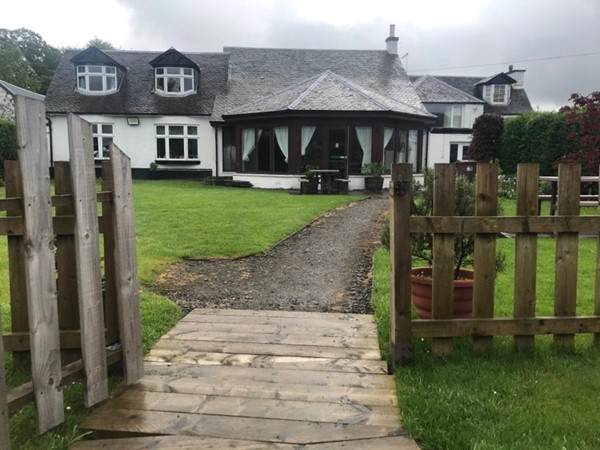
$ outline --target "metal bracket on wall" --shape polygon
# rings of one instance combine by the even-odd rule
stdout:
[[[409,194],[410,192],[411,186],[409,181],[404,180],[400,180],[398,181],[394,181],[393,184],[393,189],[389,192],[393,192],[394,197],[402,197]]]

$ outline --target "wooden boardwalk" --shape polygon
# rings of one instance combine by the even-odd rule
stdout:
[[[96,409],[84,423],[83,428],[92,431],[96,441],[78,442],[71,449],[140,449],[145,448],[182,449],[227,448],[248,449],[274,448],[347,449],[371,448],[419,449],[400,427],[393,376],[388,375],[386,363],[380,359],[376,328],[372,317],[367,315],[266,311],[198,309],[191,312],[170,332],[160,340],[146,357],[145,376],[135,385],[125,390]]]

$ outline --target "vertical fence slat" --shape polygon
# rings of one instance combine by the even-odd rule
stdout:
[[[554,310],[556,316],[576,316],[576,311],[578,257],[578,233],[558,233],[556,240],[555,298]],[[581,186],[580,181],[581,165],[561,164],[559,168],[558,195],[558,215],[579,215],[580,210],[579,199]],[[554,335],[554,343],[556,348],[563,351],[574,352],[574,335]]]
[[[28,332],[29,328],[27,303],[27,294],[25,282],[25,256],[22,236],[7,236],[8,248],[9,283],[10,291],[11,315],[11,331],[16,332]],[[5,191],[7,197],[22,197],[22,185],[21,170],[18,161],[7,161],[5,162]],[[30,352],[13,351],[13,364],[15,368],[30,370],[31,358]],[[7,212],[7,216],[21,216],[23,212],[10,209]]]
[[[411,327],[411,287],[410,280],[411,258],[410,215],[412,180],[412,164],[393,164],[392,169],[390,191],[391,203],[390,228],[390,249],[392,278],[390,312],[390,354],[394,364],[407,364],[413,361],[414,355]]]
[[[32,378],[36,407],[37,431],[41,434],[64,421],[63,398],[61,387],[61,369],[56,289],[56,278],[53,229],[50,199],[49,166],[46,136],[46,121],[44,103],[23,97],[15,96],[15,103],[18,155],[23,181],[24,233],[25,253],[25,270],[31,349]]]
[[[74,235],[56,235],[57,290],[59,323],[60,330],[79,330],[79,312],[77,284],[76,262]],[[72,194],[70,163],[62,160],[54,163],[54,181],[56,194]],[[63,365],[79,359],[81,354],[80,350],[61,350],[61,359]],[[72,216],[74,212],[72,205],[56,206],[56,216]]]
[[[494,292],[496,272],[496,236],[489,234],[476,234],[474,240],[475,249],[474,254],[474,287],[473,292],[474,304],[473,314],[475,318],[492,318],[494,314]],[[494,164],[481,164],[477,164],[476,178],[476,216],[496,216],[498,207],[498,166]],[[493,336],[473,337],[473,349],[478,352],[490,351],[493,341]]]
[[[451,319],[453,315],[454,247],[454,235],[446,233],[433,235],[433,267],[432,274],[433,278],[432,295],[432,319]],[[454,216],[455,204],[455,166],[451,164],[436,164],[434,172],[434,191],[433,216]],[[453,338],[433,338],[431,350],[433,356],[442,356],[450,354],[453,349]]]
[[[114,254],[115,247],[114,242],[113,213],[113,203],[102,202],[102,206],[104,255],[104,293],[105,315],[106,337],[106,344],[112,344],[120,340],[119,333],[119,327],[115,279]],[[104,161],[102,164],[102,179],[101,186],[104,191],[113,191],[112,178],[112,171],[110,161]]]
[[[531,233],[517,233],[515,240],[515,271],[514,294],[514,318],[534,317],[536,305],[537,248],[537,234]],[[519,164],[517,171],[517,199],[516,212],[518,216],[534,216],[538,214],[539,165],[535,164]],[[534,335],[516,335],[514,339],[515,348],[519,351],[529,351],[533,349],[535,344]]]
[[[116,146],[111,144],[111,156],[113,188],[113,219],[115,247],[115,262],[117,301],[119,313],[119,325],[123,354],[124,373],[127,385],[133,383],[143,376],[143,352],[141,336],[141,325],[139,303],[139,292],[137,266],[131,167],[130,159]]]
[[[596,264],[595,287],[595,301],[594,314],[600,317],[600,232],[596,237],[597,244],[596,255]],[[594,346],[600,350],[600,333],[595,333],[593,339]],[[600,195],[600,178],[599,180],[598,186],[599,190]],[[598,210],[600,215],[600,198]]]
[[[8,414],[7,391],[5,374],[4,359],[4,349],[2,335],[2,317],[0,313],[0,449],[10,450],[11,446],[10,439],[10,434]]]
[[[89,407],[100,402],[108,397],[108,386],[104,329],[104,316],[102,296],[98,220],[91,125],[74,114],[67,115],[71,169],[71,183],[73,191],[73,202],[75,217],[74,241],[77,260],[77,288],[79,295],[79,316],[84,374],[86,385],[84,392],[84,404]]]

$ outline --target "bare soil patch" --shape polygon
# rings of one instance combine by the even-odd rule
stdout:
[[[211,261],[199,260],[186,260],[169,267],[150,288],[154,291],[166,296],[181,306],[185,313],[195,308],[223,308],[365,313],[372,313],[370,301],[372,254],[378,244],[383,212],[388,204],[387,198],[383,196],[370,198],[329,212],[264,253],[239,259]]]

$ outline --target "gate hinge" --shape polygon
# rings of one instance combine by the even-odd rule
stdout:
[[[400,180],[398,181],[394,181],[393,184],[393,195],[396,197],[402,197],[409,194],[411,186],[410,187],[410,182],[406,180]]]

